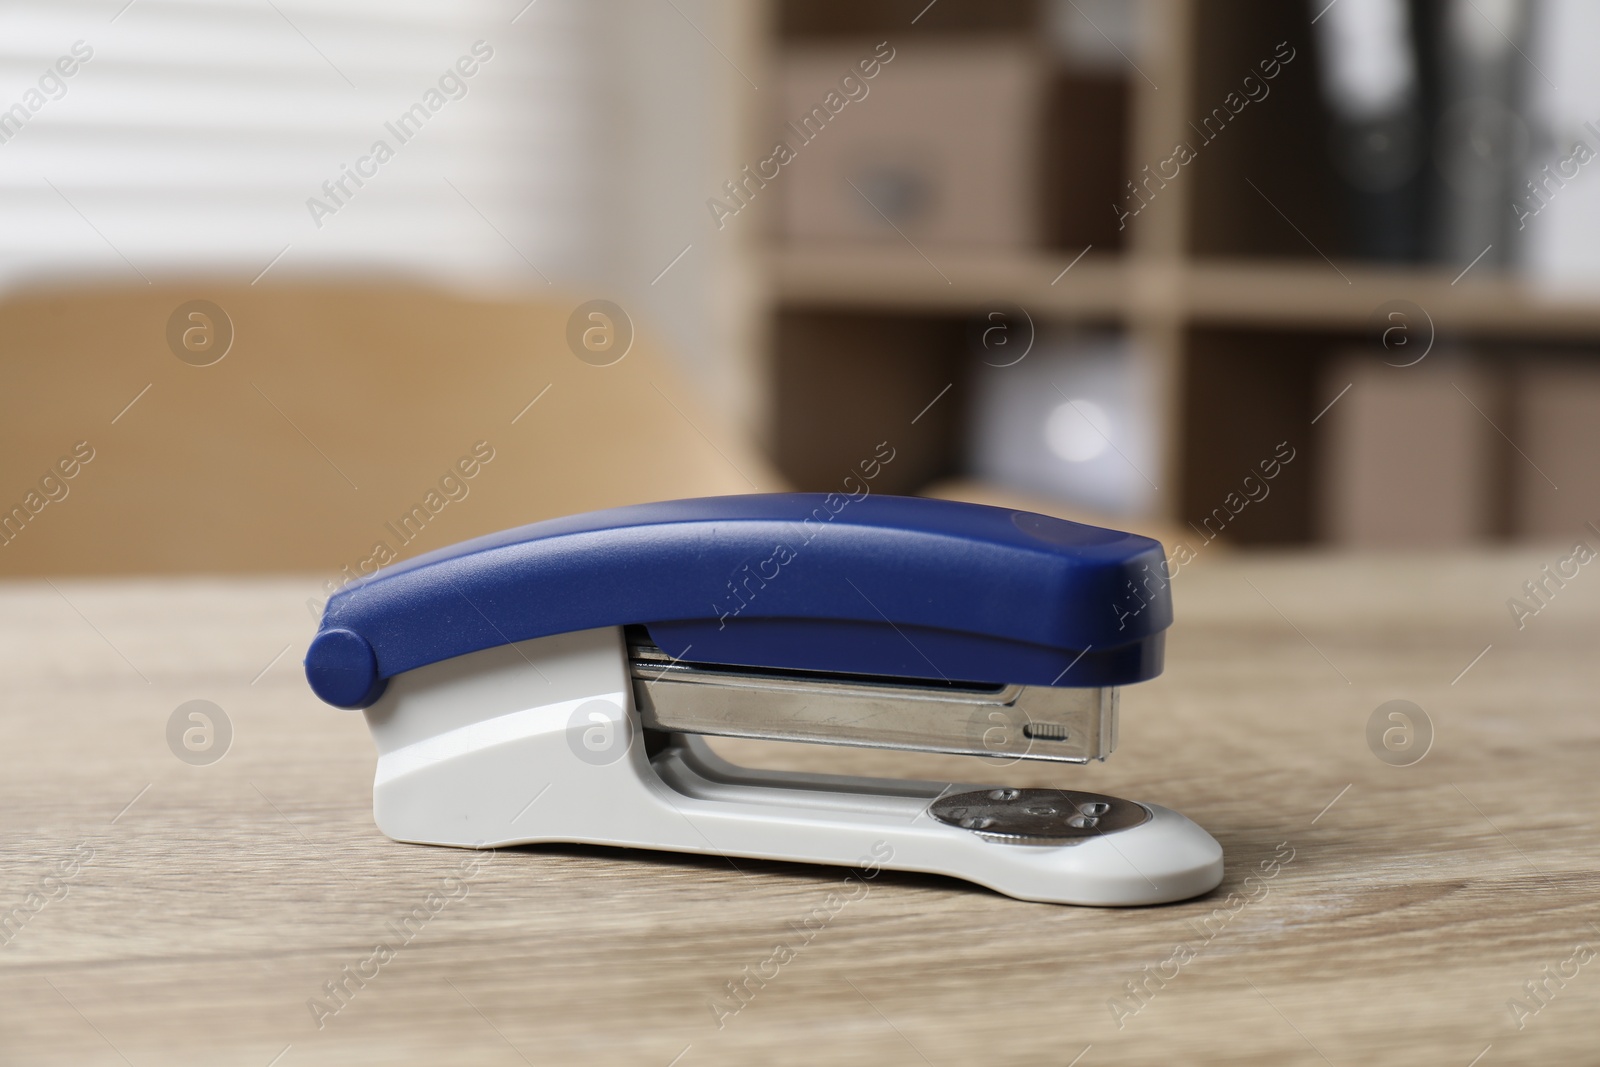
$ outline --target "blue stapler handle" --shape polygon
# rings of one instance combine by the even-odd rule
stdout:
[[[313,692],[335,707],[364,708],[378,699],[388,678],[405,671],[502,644],[595,627],[643,625],[663,652],[687,662],[854,673],[934,681],[1106,687],[1145,680],[1161,671],[1164,632],[1173,616],[1160,542],[1148,538],[1023,512],[934,499],[828,494],[768,494],[682,500],[625,507],[536,523],[426,554],[353,583],[331,597],[304,664]]]

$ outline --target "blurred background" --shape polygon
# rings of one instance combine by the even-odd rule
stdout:
[[[869,460],[881,465],[872,489],[1010,504],[1155,533],[1181,561],[1233,544],[1426,549],[1587,538],[1600,493],[1600,208],[1600,8],[1580,0],[748,0],[323,0],[55,0],[0,5],[0,575],[293,571],[317,574],[318,597],[392,560],[518,523],[637,500],[786,488],[837,492]]]

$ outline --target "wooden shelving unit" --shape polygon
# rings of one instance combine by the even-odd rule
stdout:
[[[1044,316],[1087,316],[1129,323],[1154,314],[1195,325],[1364,331],[1375,308],[1392,299],[1407,299],[1425,310],[1441,335],[1560,341],[1600,337],[1600,300],[1549,294],[1519,276],[1486,274],[1456,279],[1446,271],[1285,259],[1182,259],[1172,262],[1088,253],[1081,259],[1062,253],[991,254],[927,251],[938,270],[914,251],[876,245],[864,247],[777,247],[769,250],[766,266],[776,300],[783,305],[878,309],[912,313],[967,314],[999,301],[1011,302]]]
[[[1266,102],[1212,145],[1131,222],[1118,251],[1078,246],[999,250],[896,244],[795,244],[769,238],[758,252],[770,342],[769,406],[776,427],[771,444],[780,467],[804,488],[830,488],[852,454],[895,429],[912,458],[890,479],[894,491],[914,491],[929,480],[960,474],[960,384],[971,357],[962,350],[969,316],[994,302],[1014,303],[1038,320],[1113,326],[1127,330],[1159,383],[1162,468],[1157,519],[1172,525],[1207,511],[1228,487],[1208,471],[1246,469],[1277,440],[1294,439],[1311,458],[1296,475],[1314,478],[1319,363],[1364,341],[1382,304],[1403,299],[1419,306],[1439,343],[1499,346],[1600,343],[1600,299],[1549,296],[1525,281],[1481,265],[1394,266],[1361,261],[1349,252],[1328,177],[1306,5],[1263,0],[1138,0],[1143,45],[1125,72],[1124,172],[1130,178],[1195,136],[1191,124],[1283,39],[1297,50]],[[879,32],[911,50],[919,40],[991,32],[983,4],[943,0],[912,25],[927,0],[805,5],[793,0],[772,7],[766,55],[831,31],[856,39]],[[1302,483],[1264,520],[1235,531],[1241,541],[1291,543],[1314,538],[1314,487]],[[1044,6],[1019,2],[997,32],[1033,32]],[[954,383],[954,400],[909,428],[904,422],[945,383]],[[854,380],[877,394],[841,398],[820,383]]]

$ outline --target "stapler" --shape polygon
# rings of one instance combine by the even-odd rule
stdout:
[[[304,663],[313,693],[335,707],[363,710],[378,751],[373,810],[379,830],[397,841],[473,848],[564,842],[938,873],[974,882],[1023,900],[1092,905],[1139,905],[1180,900],[1208,892],[1222,880],[1222,848],[1197,824],[1162,806],[1080,791],[789,772],[737,767],[712,750],[707,735],[1075,763],[1104,759],[1116,747],[1117,687],[1160,673],[1170,600],[1157,540],[1023,512],[940,500],[841,494],[769,494],[682,500],[631,506],[535,523],[399,562],[332,595]]]

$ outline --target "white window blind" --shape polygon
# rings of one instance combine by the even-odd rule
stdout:
[[[51,0],[0,6],[0,287],[36,280],[122,274],[133,280],[216,268],[248,278],[267,268],[285,274],[365,268],[471,284],[487,280],[534,283],[582,269],[605,190],[596,180],[594,62],[597,34],[587,5],[460,0]]]

